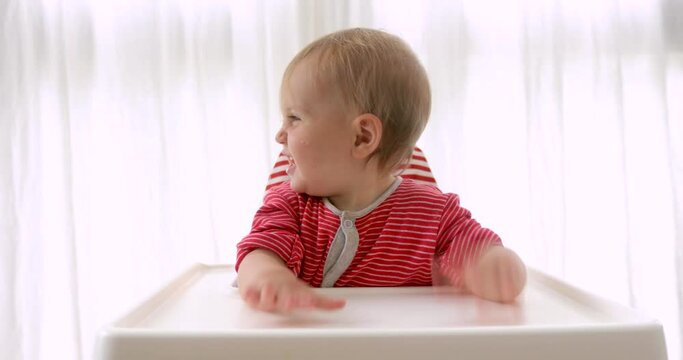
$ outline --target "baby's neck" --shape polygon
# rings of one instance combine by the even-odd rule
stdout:
[[[364,179],[360,179],[348,192],[328,197],[328,200],[338,209],[344,211],[357,211],[362,210],[368,207],[394,183],[396,176],[389,174],[376,177],[371,177]]]

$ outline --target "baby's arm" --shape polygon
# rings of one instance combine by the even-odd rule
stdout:
[[[511,302],[520,294],[526,284],[526,269],[524,264],[514,252],[502,246],[500,237],[492,231],[483,227],[471,217],[471,213],[460,205],[458,196],[451,194],[445,205],[438,237],[439,243],[435,260],[442,275],[453,285],[464,289],[484,299],[501,302]]]
[[[238,275],[237,280],[241,297],[254,309],[272,312],[286,312],[296,309],[336,309],[344,306],[344,301],[332,299],[319,295],[311,289],[309,285],[297,277],[303,261],[304,248],[299,235],[298,205],[296,195],[290,190],[283,188],[275,188],[266,193],[264,203],[255,215],[250,234],[240,241],[237,246],[237,258],[236,267]]]
[[[464,286],[469,291],[475,295],[488,300],[503,302],[512,302],[522,291],[526,282],[526,268],[524,264],[517,254],[510,250],[501,246],[491,246],[477,259],[463,269]]]
[[[298,309],[312,309],[333,310],[341,308],[345,305],[345,301],[341,299],[334,299],[322,296],[313,291],[308,284],[296,277],[293,273],[277,255],[270,251],[263,249],[255,249],[243,258],[238,274],[238,284],[241,297],[252,308],[263,311],[284,313]]]

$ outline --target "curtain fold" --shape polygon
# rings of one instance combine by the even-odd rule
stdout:
[[[482,223],[501,234],[506,245],[518,251],[530,266],[557,276],[597,294],[640,309],[664,323],[670,359],[682,359],[680,350],[683,292],[683,100],[683,8],[677,0],[645,1],[488,1],[474,0],[448,1],[180,1],[36,1],[0,0],[0,314],[0,359],[92,358],[97,329],[115,319],[193,262],[229,263],[235,260],[234,244],[248,231],[278,149],[273,137],[279,125],[279,83],[286,64],[299,49],[322,34],[357,25],[384,29],[403,37],[419,55],[430,77],[433,96],[432,117],[419,145],[426,153],[441,189],[457,193]]]

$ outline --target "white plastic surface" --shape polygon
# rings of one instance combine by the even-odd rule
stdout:
[[[640,316],[633,310],[605,301],[537,272],[530,271],[528,286],[516,304],[500,304],[486,301],[441,287],[385,288],[336,288],[315,290],[348,300],[346,307],[336,312],[297,313],[287,316],[257,312],[245,307],[232,283],[235,275],[231,266],[207,266],[198,264],[133,311],[101,332],[96,351],[99,360],[177,359],[452,359],[558,360],[581,359],[662,360],[667,358],[662,327],[656,321]]]

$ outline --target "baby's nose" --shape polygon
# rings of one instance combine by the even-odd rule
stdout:
[[[286,133],[283,128],[280,128],[276,135],[275,139],[277,143],[285,145],[287,137]]]

